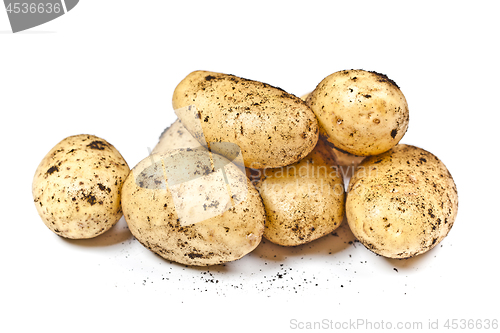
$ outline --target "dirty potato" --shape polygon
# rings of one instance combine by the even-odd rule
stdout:
[[[348,223],[353,233],[367,248],[380,255],[391,258],[408,258],[425,252],[436,246],[449,232],[457,216],[458,202],[457,189],[451,175],[444,164],[434,155],[420,148],[408,145],[398,145],[385,153],[367,158],[359,165],[350,181],[346,205],[346,211]]]
[[[395,82],[383,74],[361,70],[344,70],[332,74],[320,82],[316,88],[308,97],[306,101],[317,117],[320,128],[320,134],[337,149],[343,152],[359,156],[368,156],[382,153],[390,149],[399,142],[407,130],[409,121],[409,114],[407,102],[402,92]]]
[[[129,172],[129,167],[117,149],[105,140],[92,135],[75,135],[67,138],[58,143],[43,159],[37,169],[33,180],[32,191],[34,200],[38,213],[48,228],[60,236],[73,239],[82,239],[96,237],[109,229],[123,216],[120,204],[121,188]]]
[[[217,154],[211,154],[203,147],[179,149],[160,154],[153,154],[146,158],[133,168],[123,187],[122,204],[125,218],[132,233],[145,247],[165,258],[182,264],[202,266],[220,264],[238,259],[250,252],[259,244],[264,230],[265,214],[260,196],[240,168]]]
[[[274,243],[285,246],[294,246],[307,243],[332,232],[341,224],[344,214],[345,197],[343,179],[328,148],[321,140],[317,145],[314,150],[303,159],[295,164],[280,168],[259,170],[263,173],[262,180],[258,183],[257,187],[261,195],[267,215],[267,220],[264,233],[264,237]]]
[[[245,166],[256,169],[285,166],[296,162],[307,155],[315,146],[318,139],[318,126],[316,118],[310,108],[301,99],[282,90],[260,82],[245,79],[230,75],[204,71],[195,71],[190,74],[176,87],[173,97],[173,106],[175,110],[192,106],[196,108],[198,120],[201,124],[204,136],[207,142],[228,142],[237,144],[242,149]],[[198,136],[190,130],[189,121],[181,118],[184,125],[199,141]]]

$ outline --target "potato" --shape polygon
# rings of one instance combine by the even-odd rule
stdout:
[[[152,151],[152,153],[160,153],[181,148],[193,148],[200,147],[200,144],[182,124],[178,118],[171,126],[164,130],[160,137],[159,141]]]
[[[359,156],[368,156],[382,153],[390,149],[398,143],[406,132],[409,121],[409,112],[406,100],[396,83],[383,74],[361,70],[346,70],[334,73],[324,79],[309,96],[306,101],[316,115],[320,128],[320,134],[337,149],[343,152]]]
[[[397,145],[386,153],[366,158],[358,167],[350,181],[346,205],[346,212],[348,223],[353,233],[367,248],[380,255],[391,258],[408,258],[425,252],[436,246],[449,232],[456,218],[458,206],[458,196],[456,187],[451,175],[443,163],[434,155],[420,148],[408,145]]]
[[[345,197],[343,179],[335,164],[333,157],[326,146],[322,141],[318,141],[316,148],[302,160],[292,165],[279,168],[262,170],[264,178],[260,181],[257,187],[262,197],[267,216],[267,221],[264,233],[264,237],[274,243],[285,246],[294,246],[307,243],[332,232],[341,224],[344,214]]]
[[[257,191],[237,166],[217,154],[211,154],[202,147],[192,149],[180,149],[160,154],[152,154],[135,166],[123,185],[122,204],[125,218],[132,233],[145,247],[165,258],[182,264],[203,266],[218,264],[238,259],[250,252],[259,244],[264,230],[265,214],[261,199]]]
[[[285,166],[296,162],[310,153],[315,146],[318,139],[318,126],[316,118],[308,106],[299,98],[284,91],[264,83],[249,80],[230,75],[204,71],[195,71],[190,74],[176,87],[173,97],[173,106],[175,110],[195,105],[202,129],[207,142],[229,142],[237,144],[242,149],[245,166],[256,169]],[[198,135],[191,130],[189,121],[179,116],[184,125],[199,141]]]
[[[37,169],[33,180],[32,191],[35,204],[40,217],[50,230],[63,237],[74,239],[83,239],[95,237],[110,229],[123,216],[120,204],[121,188],[130,170],[126,162],[116,148],[103,139],[92,135],[78,135],[65,138],[54,147],[43,159]]]

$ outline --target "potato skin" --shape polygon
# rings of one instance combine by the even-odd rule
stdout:
[[[319,130],[317,121],[312,111],[301,99],[282,90],[264,83],[240,78],[232,75],[203,71],[196,71],[191,73],[179,83],[174,92],[173,99],[173,105],[174,109],[195,105],[200,117],[203,130],[207,142],[231,142],[239,145],[242,151],[246,167],[258,169],[285,166],[296,162],[307,155],[315,146],[318,139]]]
[[[345,198],[343,178],[335,163],[332,155],[324,143],[320,139],[315,149],[302,160],[292,165],[280,168],[261,170],[265,177],[257,185],[266,210],[267,218],[264,237],[274,243],[284,246],[295,246],[307,243],[330,233],[340,226],[345,212]]]
[[[95,237],[110,229],[123,216],[120,204],[121,188],[130,170],[126,162],[116,148],[103,139],[92,135],[77,135],[66,138],[53,147],[40,163],[35,173],[32,188],[33,197],[38,213],[48,228],[62,237],[74,239],[83,239]]]
[[[458,198],[457,189],[452,177],[446,167],[436,156],[418,147],[400,144],[383,154],[366,158],[357,168],[350,182],[347,196],[346,209],[347,220],[353,233],[367,248],[380,255],[391,258],[408,258],[425,252],[433,248],[448,234],[456,218],[458,207]]]
[[[146,158],[133,168],[123,187],[122,204],[125,218],[132,233],[141,244],[166,259],[187,265],[203,266],[219,264],[239,259],[257,247],[261,240],[265,222],[265,214],[261,199],[256,190],[243,173],[232,164],[225,166],[227,179],[232,179],[236,186],[248,185],[248,192],[244,200],[218,215],[193,224],[182,224],[174,200],[172,189],[165,180],[163,171],[156,174],[148,171],[154,161],[161,161],[166,156],[181,157],[188,165],[195,166],[194,173],[186,170],[186,177],[189,173],[207,175],[207,170],[200,156],[208,152],[200,147],[200,149],[181,149],[160,154],[154,154]],[[177,195],[188,203],[199,199],[206,200],[204,207],[225,206],[223,202],[217,201],[215,191],[199,197],[188,184]],[[160,184],[158,188],[142,187],[139,179],[144,179],[154,184]],[[211,191],[218,185],[208,182],[201,185]]]
[[[330,141],[329,143],[324,135],[319,139],[324,141],[327,145],[332,154],[336,164],[339,166],[356,166],[366,157],[362,156],[357,156],[349,153],[345,151],[338,150]],[[308,97],[313,93],[311,92],[306,94],[305,94],[300,97],[302,100],[306,101]]]
[[[358,165],[366,157],[364,156],[357,156],[338,149],[331,143],[327,141],[325,137],[320,137],[319,141],[320,140],[325,142],[332,154],[334,158],[336,164],[340,166],[350,167],[354,167]]]
[[[320,128],[320,135],[324,137],[339,150],[358,156],[368,156],[383,153],[397,144],[401,139],[407,130],[409,121],[409,113],[406,99],[396,83],[383,74],[361,70],[345,70],[334,73],[323,79],[309,96],[306,101],[317,117]]]

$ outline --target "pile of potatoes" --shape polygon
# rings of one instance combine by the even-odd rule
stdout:
[[[97,236],[112,227],[123,214],[131,232],[140,243],[164,258],[187,265],[213,265],[239,259],[256,248],[263,237],[281,246],[295,246],[307,243],[326,235],[338,228],[345,216],[354,236],[371,251],[389,258],[408,258],[425,252],[436,246],[448,233],[457,215],[458,199],[455,183],[444,164],[434,155],[418,147],[398,144],[408,128],[409,112],[405,97],[396,83],[383,74],[361,70],[344,70],[329,75],[309,94],[300,98],[267,84],[230,75],[204,71],[192,72],[178,84],[173,95],[173,106],[178,118],[162,135],[152,153],[131,170],[116,149],[103,139],[87,135],[67,138],[53,148],[38,167],[33,183],[33,197],[39,213],[46,225],[60,236],[71,238],[88,238]],[[341,167],[356,166],[346,192]]]

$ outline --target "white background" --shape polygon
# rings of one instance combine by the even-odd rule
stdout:
[[[293,322],[368,320],[375,324],[422,321],[424,329],[437,318],[442,329],[446,319],[499,319],[498,254],[499,233],[497,157],[499,106],[498,2],[289,2],[222,2],[83,0],[69,14],[20,34],[12,34],[6,13],[0,8],[0,47],[1,173],[4,178],[0,191],[1,219],[0,331],[101,332],[108,330],[129,332],[218,331],[239,332],[244,331],[283,332],[293,328]],[[170,102],[174,88],[189,72],[200,69],[229,73],[275,85],[299,96],[312,90],[326,76],[338,70],[360,68],[385,73],[399,84],[410,106],[410,127],[402,142],[417,145],[437,155],[445,163],[456,181],[459,194],[459,210],[455,225],[446,239],[429,253],[405,261],[391,260],[375,255],[356,242],[344,223],[338,233],[298,248],[283,248],[264,242],[250,255],[221,267],[191,268],[168,262],[146,250],[131,236],[123,219],[109,232],[93,240],[73,241],[60,238],[48,230],[37,215],[31,193],[31,183],[37,165],[54,145],[67,136],[85,133],[103,137],[118,148],[131,167],[147,155],[164,129],[175,119]]]

